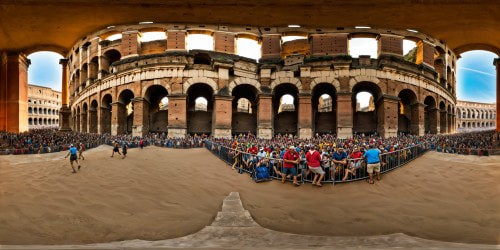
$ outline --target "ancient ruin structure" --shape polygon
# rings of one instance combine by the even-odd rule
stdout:
[[[351,136],[353,132],[378,133],[384,136],[394,136],[399,132],[423,135],[425,131],[432,133],[453,133],[455,126],[456,86],[455,73],[456,55],[441,41],[423,34],[399,30],[356,28],[330,29],[308,29],[302,28],[199,25],[148,24],[144,25],[123,25],[96,31],[79,40],[66,56],[69,84],[72,129],[83,132],[143,135],[149,132],[167,132],[171,137],[197,133],[207,133],[219,137],[227,137],[235,133],[251,132],[267,139],[277,133],[293,133],[304,139],[317,133],[334,132],[343,137]],[[378,57],[361,56],[357,59],[349,56],[349,40],[358,37],[376,37],[378,44]],[[256,60],[242,56],[237,44],[243,39],[255,41],[262,55]],[[213,41],[212,47],[205,50],[189,49],[188,37],[195,34],[203,34]],[[403,60],[403,39],[415,41],[417,45],[416,62]],[[356,106],[356,95],[363,91],[371,94],[373,108],[357,111]],[[332,108],[328,111],[321,108],[320,97],[325,94],[332,98]],[[238,101],[243,98],[250,102],[252,112],[238,112]],[[151,31],[164,33],[164,38],[152,41],[141,41]],[[207,111],[196,110],[194,101],[202,96],[207,102]],[[281,104],[283,95],[290,95],[294,104]],[[161,110],[159,104],[164,97],[168,97],[168,109]],[[295,40],[285,41],[291,35]]]
[[[59,126],[59,110],[61,107],[61,92],[53,90],[49,88],[41,86],[30,84],[28,87],[28,124],[30,129],[45,128],[51,127],[54,128]]]
[[[226,137],[235,133],[251,131],[263,138],[278,133],[293,133],[306,138],[316,133],[335,132],[344,137],[356,132],[378,133],[385,136],[392,136],[400,132],[416,134],[430,133],[453,133],[456,127],[456,62],[461,53],[472,50],[486,50],[500,55],[500,42],[498,30],[498,2],[489,0],[465,1],[458,3],[443,0],[415,2],[407,1],[397,5],[391,0],[369,1],[273,1],[256,0],[241,5],[241,1],[207,1],[193,0],[164,2],[147,0],[102,4],[97,1],[74,1],[70,3],[48,0],[41,4],[31,0],[3,1],[0,9],[2,33],[0,43],[0,130],[25,131],[28,127],[27,82],[28,54],[46,49],[63,55],[62,106],[59,120],[61,129],[103,133],[140,135],[153,131],[164,131],[173,136],[182,136],[191,133],[206,133]],[[378,58],[349,57],[349,40],[361,37],[377,38]],[[261,46],[260,56],[253,58],[238,50],[238,43],[245,38]],[[404,39],[416,41],[418,49],[413,63],[403,59],[402,43]],[[210,47],[189,47],[189,36],[208,35],[213,43]],[[370,107],[356,107],[356,94],[369,91],[373,101]],[[319,97],[325,94],[331,97],[331,110],[319,108]],[[247,99],[251,106],[246,113],[238,111],[238,101],[241,97]],[[149,32],[161,32],[165,34],[162,40],[149,41],[145,38]],[[199,96],[206,102],[206,108],[196,108]],[[284,95],[294,103],[281,103]],[[493,62],[500,71],[499,59]],[[497,87],[500,81],[497,72]]]
[[[483,103],[463,101],[458,100],[457,105],[456,113],[457,123],[457,131],[470,131],[491,130],[496,127],[496,105],[491,103]]]

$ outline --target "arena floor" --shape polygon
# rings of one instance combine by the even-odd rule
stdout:
[[[153,147],[142,149],[130,149],[127,159],[111,158],[111,147],[103,146],[86,152],[81,171],[75,175],[70,172],[69,160],[63,158],[65,153],[23,156],[0,156],[0,245],[61,244],[87,244],[138,239],[145,240],[163,240],[192,234],[211,224],[221,207],[222,201],[230,192],[239,192],[244,206],[260,226],[280,232],[320,236],[369,236],[401,233],[426,239],[451,242],[498,245],[500,239],[500,157],[457,156],[431,152],[403,167],[383,176],[383,180],[372,186],[363,181],[319,188],[308,184],[298,187],[276,181],[256,184],[246,175],[239,175],[205,149],[177,150]]]

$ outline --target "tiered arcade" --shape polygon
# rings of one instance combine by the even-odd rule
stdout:
[[[340,137],[350,137],[354,132],[377,133],[383,136],[396,136],[398,132],[422,135],[426,132],[435,133],[451,133],[455,131],[456,84],[455,77],[456,56],[443,42],[423,34],[406,31],[364,28],[313,29],[280,27],[243,27],[195,25],[149,24],[119,26],[95,32],[81,39],[62,62],[63,68],[63,87],[69,83],[69,93],[63,93],[63,105],[65,96],[69,97],[71,117],[61,118],[63,128],[70,126],[77,131],[100,133],[144,135],[149,132],[168,132],[168,136],[177,137],[195,133],[209,133],[217,137],[228,137],[236,133],[252,132],[263,138],[268,138],[278,133],[292,133],[304,139],[318,133],[336,132]],[[349,56],[349,38],[376,37],[378,45],[378,57],[361,56],[357,59]],[[259,61],[239,56],[242,52],[237,49],[239,39],[254,39],[262,47]],[[208,50],[187,50],[186,38],[194,34],[204,34],[213,37],[213,48]],[[403,39],[415,41],[418,47],[415,63],[403,60]],[[373,109],[361,111],[356,106],[356,95],[361,92],[369,92],[373,98]],[[164,32],[166,39],[141,42],[141,36],[150,31]],[[320,99],[325,93],[331,97],[332,108],[326,111],[319,108]],[[238,112],[238,101],[242,98],[248,99],[252,112]],[[293,105],[283,111],[280,107],[283,95],[293,96]],[[207,99],[206,112],[195,109],[195,100],[200,97]],[[159,102],[168,96],[168,109],[162,108]],[[292,41],[284,42],[282,38],[289,36],[303,37]],[[121,39],[110,40],[111,35],[121,34]]]

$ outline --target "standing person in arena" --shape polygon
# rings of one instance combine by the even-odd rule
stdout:
[[[123,156],[122,158],[123,160],[126,156],[127,155],[128,143],[124,143],[122,147],[122,152]]]
[[[112,158],[115,152],[119,154],[120,156],[121,154],[119,151],[119,144],[116,142],[114,142],[114,144],[113,151],[111,156]]]
[[[381,158],[379,149],[378,149],[372,144],[370,144],[370,149],[365,152],[364,157],[366,159],[367,163],[367,171],[369,175],[369,181],[367,181],[371,184],[374,184],[373,177],[373,172],[375,171],[377,175],[377,180],[380,180],[380,166]]]
[[[321,183],[324,177],[325,173],[320,164],[321,164],[321,154],[316,150],[317,146],[313,146],[306,154],[306,160],[310,171],[314,173],[314,176],[312,184],[317,186],[320,187],[323,185]]]
[[[297,170],[295,166],[300,162],[300,158],[294,146],[290,146],[288,150],[285,153],[283,157],[283,162],[282,183],[285,183],[286,176],[289,174],[293,177],[293,184],[297,186],[301,186],[300,185],[297,181]]]
[[[82,143],[79,144],[79,150],[78,148],[79,153],[78,155],[78,159],[80,159],[84,160],[83,152],[85,149],[85,145]]]
[[[69,155],[70,157],[70,162],[72,170],[72,173],[76,173],[76,171],[73,165],[73,163],[75,160],[78,165],[78,171],[81,167],[78,161],[77,154],[78,152],[76,146],[75,148],[73,144],[71,144],[70,147],[68,154],[64,157],[67,158]]]
[[[144,145],[144,141],[142,138],[139,142],[139,145],[140,149],[143,149]]]

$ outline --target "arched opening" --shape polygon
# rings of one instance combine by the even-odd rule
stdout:
[[[207,50],[211,51],[214,50],[214,39],[211,35],[205,34],[200,34],[195,31],[192,31],[187,35],[186,40],[187,45],[186,46],[187,50]]]
[[[296,86],[289,83],[284,83],[286,84],[281,84],[275,87],[273,91],[274,92],[273,99],[274,126],[275,134],[290,134],[297,135],[298,110],[297,112],[298,102],[298,90]]]
[[[236,41],[236,47],[237,55],[240,56],[257,60],[259,60],[261,56],[261,46],[259,43],[257,38],[253,39],[244,37],[238,37]]]
[[[28,120],[28,125],[31,126],[33,125],[33,120],[34,119],[30,118]]]
[[[416,95],[411,89],[405,89],[400,92],[398,96],[400,100],[398,104],[398,134],[414,134],[418,135],[418,129],[419,131],[418,124],[418,100]]]
[[[197,83],[190,86],[187,92],[188,94],[187,101],[188,105],[187,110],[187,125],[189,134],[210,134],[212,127],[212,118],[213,102],[212,98],[213,94],[213,91],[210,85],[203,83]]]
[[[446,118],[447,120],[447,115],[445,103],[442,100],[439,105],[440,117],[440,132],[441,134],[445,134],[446,133],[447,123]]]
[[[354,58],[359,58],[360,56],[364,56],[369,55],[371,59],[372,58],[377,58],[378,56],[378,43],[376,39],[374,38],[367,38],[364,37],[360,38],[351,38],[349,41],[349,55],[350,55]]]
[[[43,125],[46,126],[47,126],[47,118],[43,118]]]
[[[106,94],[102,99],[100,109],[101,114],[100,115],[100,133],[103,134],[110,134],[111,132],[111,123],[112,109],[111,105],[112,101],[112,98],[110,94]]]
[[[38,125],[40,126],[44,125],[43,124],[42,118],[38,118]]]
[[[356,133],[374,134],[379,130],[378,127],[379,121],[377,109],[378,109],[378,104],[377,102],[381,96],[381,90],[375,83],[369,82],[361,82],[356,84],[353,88],[353,95],[352,108],[354,112],[353,119],[353,132]]]
[[[88,72],[90,83],[91,84],[98,78],[99,60],[100,59],[96,56],[92,58],[88,65]]]
[[[88,69],[88,64],[86,63],[82,65],[81,74],[80,79],[81,77],[81,81],[82,91],[87,85]]]
[[[98,133],[98,115],[97,117],[98,104],[96,100],[93,100],[90,105],[89,114],[89,133]]]
[[[134,95],[132,91],[128,89],[122,91],[118,97],[117,108],[117,131],[116,130],[117,135],[128,134],[132,133],[133,119],[133,110],[134,112],[133,101]]]
[[[82,132],[88,132],[87,127],[87,121],[88,115],[87,117],[88,111],[88,107],[87,103],[85,103],[83,104],[82,113],[82,118],[81,116],[82,122]]]
[[[233,98],[232,105],[232,134],[245,134],[249,132],[256,135],[257,129],[257,96],[258,90],[253,86],[249,84],[240,84],[233,89],[232,94]]]
[[[142,129],[150,130],[148,131],[153,132],[159,133],[161,132],[168,133],[168,92],[164,86],[158,85],[153,85],[147,89],[144,97],[146,101],[143,107],[143,113],[147,114],[147,118],[143,121],[147,127]]]
[[[167,39],[166,34],[164,31],[153,31],[151,32],[143,32],[142,31],[140,40],[142,43],[156,41],[161,40],[165,40]]]
[[[101,69],[101,73],[103,77],[111,73],[110,70],[110,65],[115,62],[120,60],[121,59],[121,55],[119,51],[113,49],[105,52],[103,56],[101,58],[101,62],[102,66]]]
[[[43,108],[43,114],[46,115],[47,115],[47,108]]]
[[[32,107],[29,107],[28,109],[28,113],[31,114],[33,113],[33,111]]]
[[[28,83],[46,87],[50,88],[57,91],[61,91],[62,72],[62,68],[60,64],[59,65],[59,60],[63,58],[61,54],[50,51],[40,51],[29,54],[27,57],[30,61],[30,64],[28,68]]]
[[[425,130],[427,133],[436,134],[438,133],[438,128],[437,130],[438,124],[437,125],[438,114],[438,110],[436,106],[436,102],[434,98],[430,96],[427,96],[424,101],[425,108],[424,109],[424,118]]]
[[[312,107],[313,113],[314,129],[315,133],[323,134],[327,133],[329,134],[336,133],[337,124],[336,113],[336,91],[335,87],[331,84],[327,83],[320,83],[313,88],[312,93]]]
[[[417,51],[418,49],[415,41],[407,39],[404,39],[403,42],[403,56],[405,60],[412,63],[416,63],[416,59]]]

